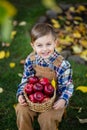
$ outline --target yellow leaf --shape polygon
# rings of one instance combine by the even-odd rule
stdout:
[[[65,26],[65,30],[68,32],[72,32],[72,26]]]
[[[18,31],[12,31],[11,34],[11,39],[13,39],[17,32]]]
[[[56,81],[53,79],[51,82],[52,86],[56,89]]]
[[[56,51],[58,51],[59,53],[64,49],[61,47],[56,47]]]
[[[71,6],[69,9],[69,11],[74,12],[75,12],[75,7]]]
[[[5,54],[5,56],[7,59],[10,55],[10,52],[8,50]]]
[[[0,51],[0,59],[4,59],[5,57],[5,51]]]
[[[86,11],[86,7],[83,5],[79,5],[78,8],[78,10],[82,11]]]
[[[73,37],[76,38],[81,38],[81,34],[77,31],[76,30],[73,34]]]
[[[80,45],[73,45],[72,48],[74,53],[78,54],[82,52],[82,46]]]
[[[0,93],[4,92],[3,91],[3,88],[0,87]]]
[[[14,109],[16,109],[14,108],[18,105],[16,104],[13,105]]]
[[[21,77],[23,76],[22,73],[18,73],[18,76]]]
[[[26,21],[23,21],[19,23],[19,26],[25,26],[26,25]]]
[[[13,62],[12,62],[9,64],[10,68],[14,68],[16,64]]]
[[[83,93],[87,93],[87,86],[80,86],[75,89],[78,90],[79,90],[83,92]]]
[[[83,20],[81,17],[77,16],[73,18],[75,19],[74,20],[84,21]]]
[[[56,24],[58,21],[54,19],[51,19],[51,22],[54,24]]]
[[[82,52],[80,55],[80,57],[87,61],[87,49],[83,51]]]
[[[83,47],[87,48],[87,40],[80,40],[80,43]]]
[[[62,45],[71,45],[73,40],[73,39],[68,36],[64,37],[66,38],[61,38],[59,39],[59,43]]]
[[[56,28],[60,28],[61,27],[59,23],[56,23],[52,25],[54,26],[52,27]]]

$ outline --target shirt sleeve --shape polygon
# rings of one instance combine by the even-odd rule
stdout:
[[[68,61],[64,60],[61,65],[57,70],[58,78],[58,90],[60,94],[60,95],[59,99],[63,99],[66,100],[66,104],[68,104],[69,100],[73,93],[74,87],[72,77],[72,69],[70,63]]]
[[[22,94],[23,94],[23,89],[25,85],[26,84],[29,77],[34,75],[34,71],[33,67],[32,62],[29,57],[29,55],[26,59],[24,66],[24,70],[22,80],[21,78],[21,82],[18,86],[17,94],[16,95],[17,97]]]

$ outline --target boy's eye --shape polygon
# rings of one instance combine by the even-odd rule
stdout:
[[[50,46],[51,44],[52,43],[47,43],[47,46]]]
[[[42,47],[42,45],[40,44],[36,45],[39,47]]]

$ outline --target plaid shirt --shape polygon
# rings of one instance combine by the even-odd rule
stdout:
[[[74,86],[72,80],[72,70],[71,66],[69,62],[65,60],[64,59],[59,67],[55,66],[54,69],[56,73],[58,78],[57,83],[58,81],[58,91],[57,93],[61,96],[58,98],[62,99],[65,99],[67,104],[68,104],[69,100],[72,95]],[[30,59],[30,54],[26,59],[24,66],[24,71],[23,76],[21,82],[18,87],[17,93],[17,97],[21,94],[23,94],[23,89],[27,81],[27,80],[29,77],[34,75],[35,73],[34,69],[33,68],[33,64],[31,60]],[[58,52],[54,51],[54,52],[49,58],[45,60],[36,54],[35,55],[35,60],[36,58],[35,64],[37,64],[44,67],[51,67],[54,65],[52,64],[55,59],[60,55]]]

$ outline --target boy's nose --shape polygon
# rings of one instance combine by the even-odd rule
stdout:
[[[44,45],[43,50],[45,51],[47,49]]]

